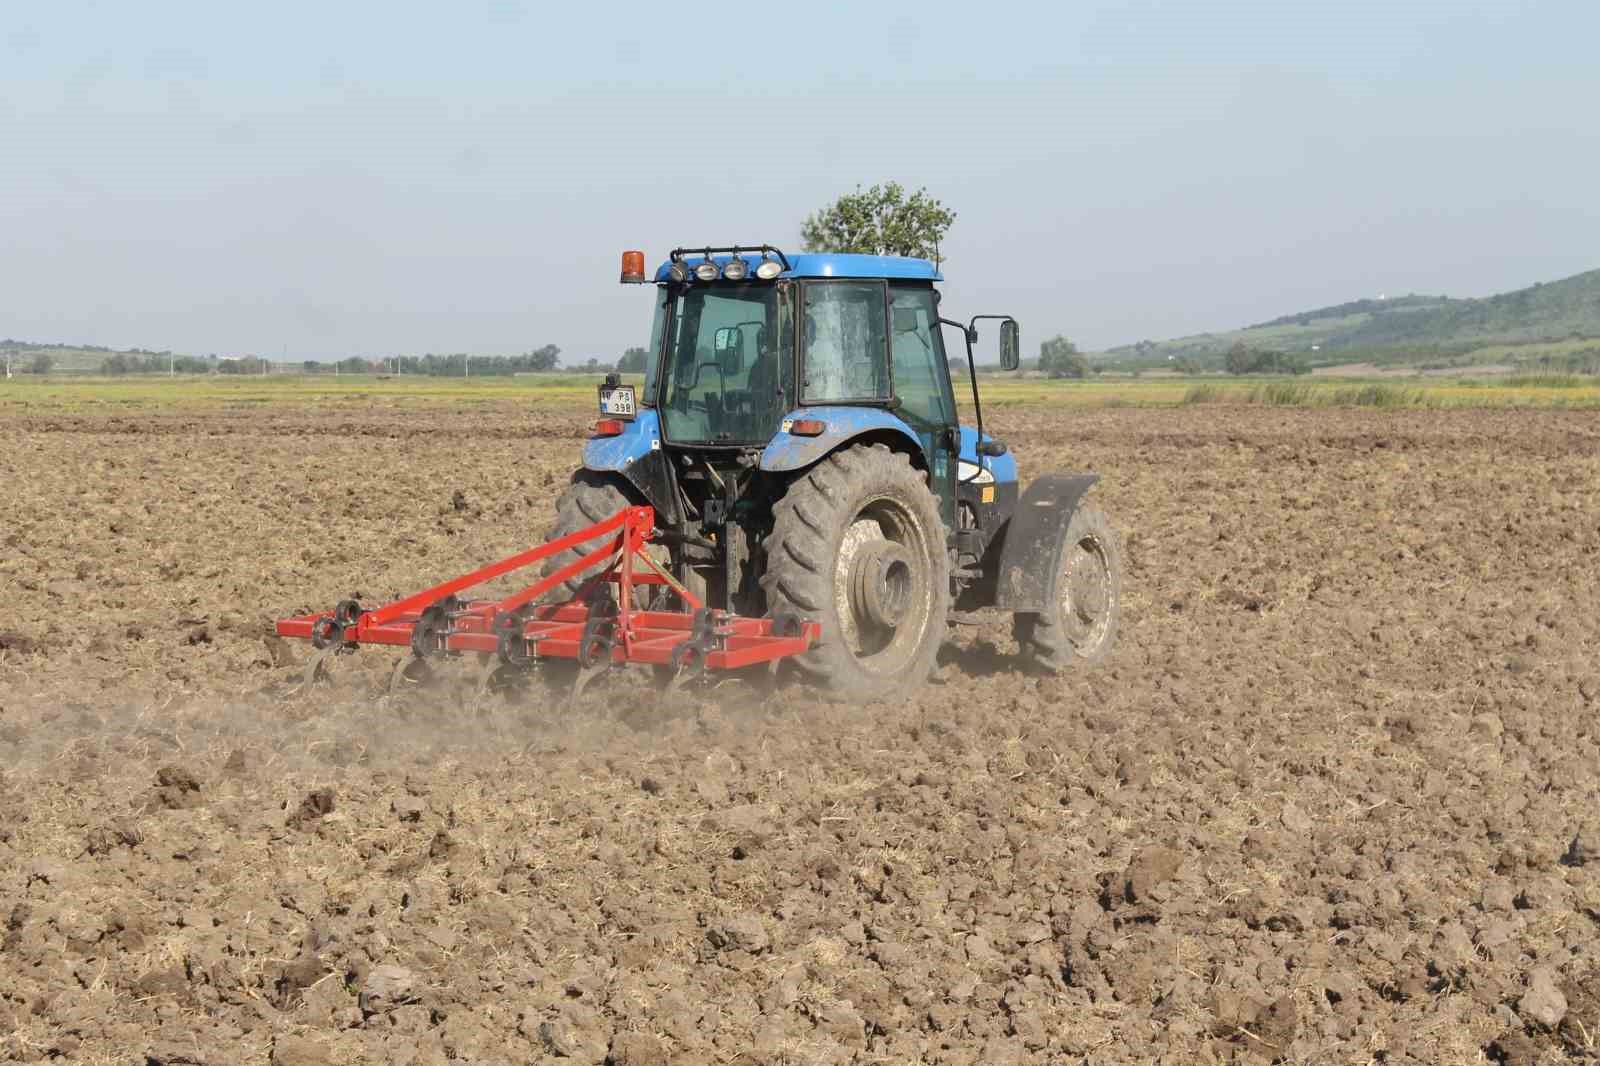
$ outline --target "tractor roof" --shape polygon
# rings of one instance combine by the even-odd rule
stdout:
[[[832,253],[804,253],[787,257],[792,268],[778,275],[783,278],[844,278],[943,281],[943,277],[933,263],[926,259],[890,256]],[[661,264],[655,276],[657,283],[669,280],[670,260]],[[761,256],[758,252],[740,254],[752,270],[761,262]],[[706,258],[702,253],[688,253],[683,260],[692,268]],[[715,254],[709,257],[723,268],[733,257],[728,254]]]

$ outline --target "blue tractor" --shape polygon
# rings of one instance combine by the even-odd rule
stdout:
[[[1035,661],[1051,671],[1102,660],[1114,646],[1121,604],[1120,542],[1099,508],[1084,499],[1097,475],[1040,475],[1020,495],[1016,463],[1005,444],[984,432],[973,349],[980,321],[997,322],[1002,368],[1019,366],[1019,328],[1010,316],[980,315],[963,324],[942,315],[937,266],[923,259],[851,254],[786,254],[772,246],[677,248],[650,278],[641,251],[623,254],[622,283],[653,285],[654,316],[642,388],[609,376],[599,388],[599,419],[570,486],[560,498],[552,539],[592,526],[631,505],[649,504],[657,525],[652,547],[682,587],[711,607],[743,616],[804,619],[820,625],[820,639],[792,661],[809,680],[841,694],[867,699],[917,686],[931,673],[947,625],[992,608],[1012,614],[1015,639]],[[971,379],[974,426],[959,425],[945,341],[948,329],[961,338]],[[549,576],[583,553],[576,547],[543,563]],[[580,590],[581,573],[565,582],[568,595]]]

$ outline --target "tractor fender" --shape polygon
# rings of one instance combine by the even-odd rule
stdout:
[[[1063,538],[1073,515],[1087,492],[1100,479],[1098,474],[1047,474],[1034,479],[1022,494],[1005,529],[995,581],[994,606],[1016,612],[1039,612],[1055,601],[1062,558]]]
[[[921,442],[904,421],[890,411],[876,407],[833,405],[798,408],[785,415],[778,431],[764,449],[760,458],[760,469],[770,472],[788,472],[806,468],[864,434],[887,431],[901,436],[918,465],[925,465]],[[817,436],[797,436],[790,432],[791,425],[800,418],[823,421],[827,428]]]
[[[663,527],[676,524],[679,516],[672,470],[662,446],[658,411],[652,408],[643,408],[635,420],[625,424],[623,433],[613,437],[595,437],[586,442],[582,455],[583,468],[594,472],[619,474],[635,488],[643,499],[657,511]]]

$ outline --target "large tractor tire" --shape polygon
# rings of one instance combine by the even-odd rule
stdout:
[[[546,541],[556,539],[607,519],[634,503],[615,478],[588,470],[580,470],[574,474],[571,484],[558,499],[556,523],[546,532]],[[542,576],[548,576],[583,557],[602,545],[603,541],[598,539],[566,550],[546,560],[542,567]],[[594,573],[592,569],[586,573],[571,577],[544,597],[546,603],[570,598],[577,593],[585,578]]]
[[[1122,604],[1122,558],[1120,542],[1100,508],[1088,503],[1079,506],[1070,519],[1063,539],[1061,571],[1056,577],[1057,596],[1050,609],[1042,613],[1016,613],[1013,625],[1014,638],[1042,666],[1057,674],[1075,666],[1100,663],[1115,645]]]
[[[793,662],[806,677],[840,695],[867,700],[920,685],[931,671],[946,628],[949,592],[948,556],[937,501],[907,456],[880,445],[857,445],[837,451],[797,478],[774,508],[774,527],[765,542],[766,568],[761,580],[770,616],[789,615],[820,623],[821,640]]]

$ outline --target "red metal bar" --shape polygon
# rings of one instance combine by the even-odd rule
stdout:
[[[649,513],[648,523],[653,524],[653,510],[647,507],[637,508],[630,507],[599,523],[499,561],[362,615],[362,620],[370,625],[381,625],[408,611],[419,610],[457,592],[539,561],[622,527],[640,511]],[[539,584],[550,583],[544,591],[556,584],[552,577]]]

